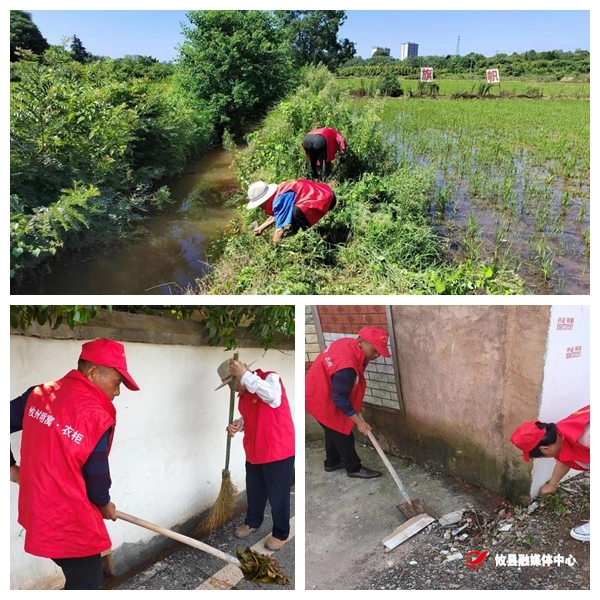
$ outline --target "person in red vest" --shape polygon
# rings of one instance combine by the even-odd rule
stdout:
[[[244,432],[243,442],[246,458],[246,490],[248,507],[244,523],[234,531],[237,538],[245,538],[259,529],[263,522],[267,499],[270,503],[273,524],[272,533],[265,543],[266,548],[272,551],[280,550],[288,540],[290,532],[290,497],[295,454],[295,431],[286,390],[278,374],[272,371],[250,370],[246,364],[236,360],[226,360],[217,369],[222,382],[217,390],[226,385],[231,386],[232,376],[235,376],[235,389],[238,393],[238,409],[241,416],[228,425],[227,432],[232,437],[239,432]]]
[[[91,590],[100,588],[103,578],[101,553],[111,548],[111,541],[103,519],[116,520],[116,508],[109,494],[111,483],[108,459],[116,423],[116,411],[112,401],[120,394],[121,383],[134,392],[140,389],[128,372],[124,346],[112,340],[100,339],[83,344],[77,370],[71,370],[61,379],[29,388],[23,395],[11,401],[11,433],[22,430],[19,466],[10,452],[10,480],[19,484],[18,521],[25,530],[24,548],[27,553],[53,560],[64,572],[66,590]]]
[[[274,243],[281,241],[285,231],[290,228],[294,234],[300,229],[308,229],[320,220],[327,212],[336,206],[336,198],[334,192],[328,185],[301,179],[286,181],[278,185],[257,181],[250,186],[248,192],[249,202],[246,207],[249,211],[261,205],[268,217],[261,225],[254,228],[253,233],[258,236],[270,226],[275,225],[275,232],[273,238]]]
[[[528,421],[516,428],[511,437],[511,442],[522,451],[525,462],[529,462],[530,458],[554,458],[556,462],[552,475],[548,483],[540,488],[540,494],[548,494],[556,492],[560,481],[571,469],[580,470],[590,470],[590,405],[576,411],[567,417],[555,423],[545,423],[538,421]],[[572,537],[584,541],[590,541],[590,527],[589,522],[571,530]]]
[[[375,360],[380,356],[390,357],[388,346],[388,333],[377,327],[364,327],[359,330],[357,338],[342,338],[335,341],[319,354],[306,374],[305,397],[306,412],[313,416],[325,431],[325,453],[324,470],[329,472],[345,468],[348,477],[368,479],[381,476],[381,472],[364,467],[355,449],[355,439],[352,431],[355,424],[361,433],[365,434],[373,428],[360,415],[366,387],[364,371],[369,362]]]
[[[311,169],[311,175],[314,180],[320,178],[323,182],[331,173],[331,164],[339,150],[343,157],[346,152],[346,140],[335,128],[318,128],[307,133],[302,140],[302,146],[310,163]]]

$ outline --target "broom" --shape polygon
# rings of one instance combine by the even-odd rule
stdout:
[[[210,533],[228,521],[229,521],[233,513],[237,491],[231,480],[231,476],[229,468],[231,437],[227,433],[226,458],[225,467],[222,472],[222,482],[219,494],[209,514],[203,522],[199,524],[194,533],[194,537],[201,537]],[[235,388],[236,378],[232,375],[230,386],[230,395],[229,418],[228,424],[232,422],[234,409],[235,397]],[[238,360],[239,352],[234,352],[233,360]]]

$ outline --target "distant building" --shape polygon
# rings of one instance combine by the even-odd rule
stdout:
[[[406,42],[401,45],[401,53],[400,60],[404,60],[408,57],[413,56],[418,56],[418,43]]]
[[[388,48],[374,46],[372,47],[371,56],[372,56],[378,51],[384,51],[387,56],[390,56],[390,49]]]

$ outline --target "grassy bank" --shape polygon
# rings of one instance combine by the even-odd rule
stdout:
[[[265,215],[241,209],[232,234],[217,244],[219,256],[212,273],[199,289],[200,293],[225,294],[410,294],[521,293],[523,281],[500,261],[484,261],[475,256],[457,258],[449,253],[451,241],[431,227],[430,207],[435,197],[435,169],[412,162],[402,153],[393,132],[380,120],[387,104],[378,97],[357,105],[326,71],[316,69],[309,72],[306,83],[292,96],[269,113],[262,128],[250,136],[248,146],[235,160],[241,187],[240,208],[248,184],[257,179],[277,182],[306,176],[307,166],[299,143],[306,131],[323,124],[334,126],[346,135],[349,145],[347,160],[343,164],[336,160],[330,184],[338,197],[337,207],[310,230],[287,237],[275,248],[268,237],[254,238],[249,225],[253,219],[262,220]]]

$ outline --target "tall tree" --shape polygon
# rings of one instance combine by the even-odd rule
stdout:
[[[48,43],[32,20],[31,14],[25,11],[19,10],[10,10],[10,61],[13,62],[20,60],[16,53],[16,49],[29,50],[35,54],[41,55],[49,47]]]
[[[72,40],[70,47],[72,56],[74,60],[83,64],[90,61],[91,57],[90,53],[87,52],[80,39],[74,34]]]
[[[289,38],[295,63],[300,66],[311,64],[316,65],[323,62],[330,70],[334,70],[340,65],[355,56],[356,52],[354,43],[347,39],[338,40],[339,29],[346,20],[345,11],[308,11],[274,11]]]
[[[225,129],[240,133],[246,125],[256,119],[260,112],[284,94],[293,75],[292,63],[286,41],[273,16],[265,11],[210,10],[206,11],[192,11],[187,14],[191,26],[182,25],[185,40],[181,47],[177,65],[183,87],[194,94],[200,101],[207,101],[220,134]]]

